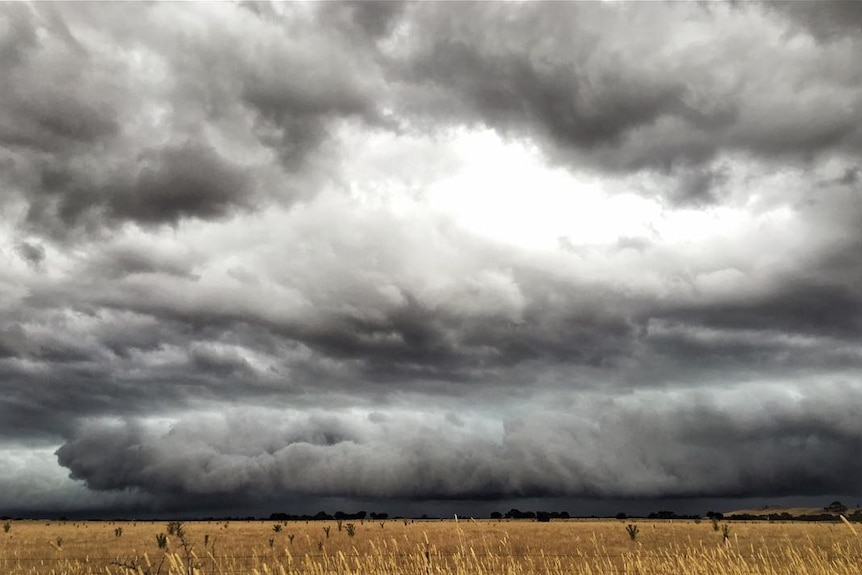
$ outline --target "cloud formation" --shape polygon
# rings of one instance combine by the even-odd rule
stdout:
[[[168,500],[180,494],[206,500],[252,492],[247,501],[285,494],[370,499],[469,499],[562,496],[659,497],[825,495],[852,491],[861,468],[853,446],[861,430],[852,415],[862,393],[854,384],[830,385],[835,394],[821,402],[807,394],[771,386],[755,389],[756,403],[740,403],[728,389],[679,393],[669,401],[662,393],[649,392],[611,399],[594,396],[581,397],[565,411],[525,401],[520,412],[503,421],[482,422],[488,415],[464,410],[456,417],[398,413],[384,417],[335,411],[304,414],[288,411],[259,410],[248,413],[191,415],[171,425],[134,421],[96,423],[80,428],[58,452],[59,461],[93,490],[134,489]]]
[[[0,451],[20,463],[31,446],[50,498],[25,487],[24,462],[5,471],[0,507],[134,506],[203,510],[226,500],[252,505],[255,497],[321,497],[423,501],[532,497],[723,497],[857,494],[859,472],[856,376],[862,366],[862,232],[860,18],[855,3],[797,4],[472,4],[363,2],[308,4],[145,5],[129,7],[10,4],[0,13],[0,198]]]
[[[408,40],[393,50],[394,69],[405,82],[405,104],[411,112],[445,121],[481,123],[517,137],[526,133],[539,141],[556,161],[603,170],[655,170],[701,180],[695,189],[673,200],[702,201],[702,188],[720,172],[720,159],[725,155],[752,154],[766,159],[809,158],[837,149],[849,154],[862,144],[858,123],[853,119],[860,112],[859,74],[846,47],[860,41],[857,9],[841,2],[827,5],[816,16],[804,6],[782,10],[783,22],[759,7],[740,5],[670,4],[657,11],[651,6],[633,4],[598,10],[588,6],[473,6],[470,18],[455,14],[444,6],[417,5]],[[824,34],[832,39],[812,51],[810,42],[819,42]],[[704,26],[713,27],[712,34],[704,34]]]

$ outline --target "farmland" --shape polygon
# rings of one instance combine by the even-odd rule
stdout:
[[[0,572],[10,575],[158,574],[162,575],[236,573],[396,575],[443,574],[601,574],[605,573],[658,574],[756,573],[769,574],[862,574],[862,538],[859,524],[853,527],[840,523],[744,522],[714,524],[709,521],[668,521],[565,520],[549,522],[470,520],[404,520],[338,522],[200,521],[171,525],[165,522],[107,522],[9,521],[0,532]]]

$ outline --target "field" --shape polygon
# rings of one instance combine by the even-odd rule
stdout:
[[[469,520],[456,521],[378,521],[328,522],[223,521],[182,523],[179,533],[164,522],[81,522],[9,521],[0,533],[0,573],[9,575],[150,574],[335,574],[342,575],[509,574],[719,574],[862,574],[862,526],[833,523],[734,522],[715,525],[709,521],[659,521],[563,520],[550,522]],[[157,537],[165,537],[161,549]]]

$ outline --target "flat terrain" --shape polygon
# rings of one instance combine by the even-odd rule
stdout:
[[[793,516],[810,515],[818,514],[826,512],[822,508],[790,507],[761,507],[759,508],[740,509],[724,513],[725,517],[736,515],[762,515],[788,513]]]
[[[762,507],[758,508],[753,508],[736,510],[724,513],[725,518],[735,515],[760,515],[779,514],[786,513],[794,517],[818,515],[829,513],[826,509],[819,507]],[[858,508],[849,508],[843,514],[850,515],[861,510]],[[835,515],[837,519],[837,513],[830,513]]]
[[[439,573],[480,574],[584,574],[591,573],[676,574],[754,573],[773,574],[862,574],[862,525],[848,526],[842,523],[738,522],[714,525],[709,521],[654,521],[572,520],[545,522],[490,520],[434,521],[344,521],[340,530],[336,522],[183,522],[183,536],[167,535],[166,548],[159,548],[156,535],[167,534],[166,522],[80,522],[10,521],[8,531],[0,530],[0,573],[11,575],[107,574],[270,573],[299,574],[310,573],[416,575]],[[627,532],[628,525],[638,529],[633,541]],[[726,541],[722,526],[729,525]]]

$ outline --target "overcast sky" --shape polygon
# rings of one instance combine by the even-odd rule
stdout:
[[[343,508],[442,505],[455,501],[661,500],[675,498],[847,497],[852,504],[862,489],[862,2],[811,3],[174,3],[10,3],[0,7],[0,497],[0,510],[62,511],[135,509],[194,512],[338,501]]]

